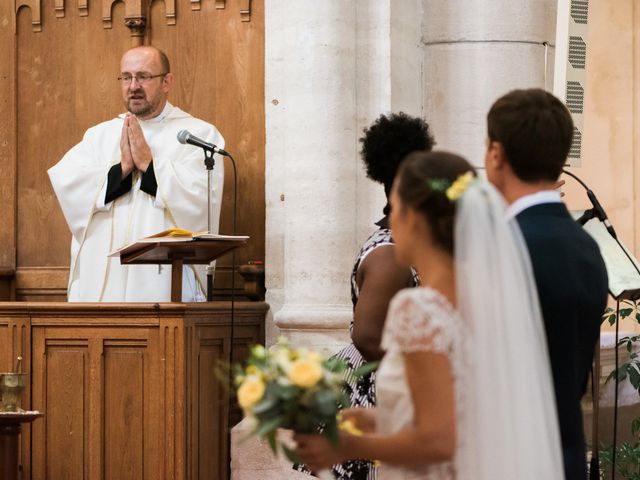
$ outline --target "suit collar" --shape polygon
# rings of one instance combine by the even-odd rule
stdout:
[[[561,203],[560,193],[555,190],[545,190],[521,197],[511,204],[506,211],[506,218],[510,219],[514,218],[522,212],[527,209],[537,205],[553,203]]]

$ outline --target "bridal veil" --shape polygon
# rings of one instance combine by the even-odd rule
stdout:
[[[544,330],[533,273],[525,243],[515,219],[507,220],[505,216],[506,205],[499,193],[486,181],[478,180],[473,182],[458,201],[455,231],[455,257],[457,302],[466,330],[464,342],[464,378],[456,385],[463,389],[458,421],[457,479],[462,480],[559,480],[564,478],[561,446],[552,379]]]

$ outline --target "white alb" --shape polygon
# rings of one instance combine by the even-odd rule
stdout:
[[[175,137],[183,129],[224,149],[224,139],[214,126],[195,118],[178,108],[169,104],[157,119],[139,122],[152,153],[154,170],[158,187],[156,196],[152,196],[140,190],[140,176],[135,173],[132,189],[127,193],[105,205],[104,198],[108,170],[120,161],[120,138],[124,119],[123,115],[88,129],[82,141],[71,149],[57,164],[47,171],[72,235],[68,301],[170,301],[171,268],[167,266],[161,268],[156,265],[120,265],[119,258],[107,258],[110,252],[126,244],[170,228],[179,227],[194,231],[207,231],[207,177],[202,150],[194,146],[180,144]],[[204,268],[185,267],[183,286],[183,301],[194,301],[200,297],[204,280]],[[214,204],[213,233],[217,233],[223,183],[223,162],[219,157],[215,164],[212,197]]]

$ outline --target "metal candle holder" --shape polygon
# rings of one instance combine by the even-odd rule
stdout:
[[[27,373],[20,373],[22,357],[18,357],[18,360],[15,372],[0,373],[0,402],[2,405],[0,412],[17,412],[19,409],[18,405],[21,392],[26,387],[27,379]]]
[[[0,411],[9,412],[14,412],[18,411],[19,398],[22,391],[26,386],[27,377],[27,373],[18,373],[13,372],[9,373],[0,373],[0,389],[2,408]]]

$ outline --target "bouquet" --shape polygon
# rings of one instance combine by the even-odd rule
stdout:
[[[346,364],[342,359],[324,357],[319,353],[303,348],[295,349],[290,347],[285,339],[280,339],[276,345],[269,350],[260,345],[252,347],[245,369],[237,365],[235,373],[238,403],[242,407],[245,416],[253,422],[252,434],[266,439],[272,451],[277,454],[279,446],[289,460],[295,463],[301,462],[293,449],[283,444],[279,445],[276,435],[278,427],[302,433],[322,433],[337,447],[339,440],[338,409],[349,407],[350,401],[343,388]]]

